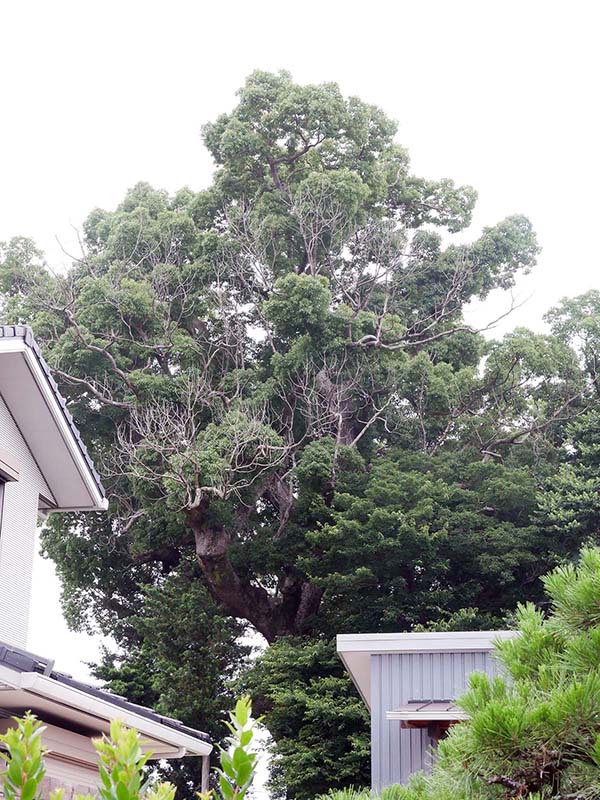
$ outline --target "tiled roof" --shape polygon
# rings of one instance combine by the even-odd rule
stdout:
[[[63,398],[53,377],[50,368],[44,359],[30,327],[22,325],[0,325],[0,338],[21,338],[34,354],[52,389],[66,421],[73,435],[75,441],[93,477],[102,498],[106,496],[101,480],[73,419],[67,408],[65,399]]]
[[[205,742],[211,743],[210,735],[185,725],[176,719],[164,716],[147,707],[133,703],[118,695],[84,682],[76,680],[67,674],[55,671],[53,661],[7,644],[0,643],[0,663],[13,671],[21,673],[37,672],[57,682],[78,690],[104,701],[116,707],[130,712]]]

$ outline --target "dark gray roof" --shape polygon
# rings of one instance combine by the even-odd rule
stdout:
[[[34,354],[52,389],[66,421],[71,431],[79,449],[84,459],[87,464],[102,497],[106,496],[101,480],[73,419],[67,408],[65,399],[63,398],[53,377],[50,368],[44,359],[30,327],[22,325],[0,325],[0,338],[21,338]]]
[[[116,707],[131,712],[202,741],[210,743],[211,739],[209,735],[188,726],[175,719],[164,716],[146,707],[131,702],[120,696],[87,683],[76,680],[69,675],[54,670],[54,661],[4,643],[0,643],[0,663],[16,672],[22,673],[29,672],[37,672],[59,683],[79,690],[89,695],[103,700]]]

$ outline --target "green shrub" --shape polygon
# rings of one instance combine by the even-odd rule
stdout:
[[[318,800],[371,800],[373,795],[368,789],[351,787],[341,789],[333,790],[319,797]]]
[[[254,734],[254,727],[257,721],[252,718],[252,705],[249,697],[244,697],[237,701],[234,712],[230,712],[230,721],[227,725],[231,734],[228,738],[226,748],[221,747],[220,752],[219,787],[223,800],[243,800],[255,777],[257,755],[249,750]]]

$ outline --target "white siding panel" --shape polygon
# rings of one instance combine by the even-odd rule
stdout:
[[[55,791],[59,788],[63,788],[65,800],[74,800],[76,795],[89,794],[93,797],[97,796],[98,792],[99,776],[97,768],[89,767],[66,760],[60,759],[50,754],[45,758],[46,768],[46,775],[41,787],[41,794],[42,800],[49,800],[50,793]]]
[[[51,493],[39,469],[3,399],[0,396],[0,446],[19,462],[20,472],[19,481],[7,483],[5,487],[0,534],[0,640],[19,647],[26,647],[33,563],[39,499],[40,493],[51,499]]]

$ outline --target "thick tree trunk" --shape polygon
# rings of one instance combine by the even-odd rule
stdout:
[[[206,519],[206,506],[201,503],[199,507],[190,510],[187,515],[188,523],[194,534],[196,554],[209,588],[214,597],[230,615],[249,621],[271,644],[279,636],[299,634],[304,631],[309,620],[318,612],[323,592],[306,581],[288,576],[280,580],[277,593],[271,594],[264,588],[239,575],[234,569],[229,556],[231,544],[231,533],[223,527],[209,524]]]

